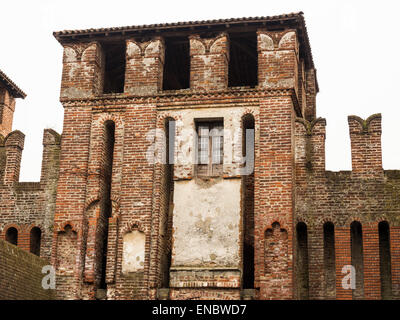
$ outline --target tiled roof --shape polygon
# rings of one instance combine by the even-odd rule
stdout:
[[[0,70],[0,82],[5,85],[5,86],[11,93],[15,98],[25,98],[26,96],[26,94],[9,78],[4,72]]]
[[[103,28],[96,28],[77,30],[66,30],[52,33],[60,43],[88,41],[106,37],[118,36],[127,37],[131,35],[143,35],[145,32],[163,34],[162,33],[185,31],[196,32],[196,28],[200,29],[203,28],[215,28],[244,27],[252,25],[272,25],[283,28],[285,23],[297,29],[300,40],[300,44],[301,50],[304,55],[306,66],[310,68],[314,68],[314,64],[307,30],[303,14],[303,12],[292,13],[272,16],[251,17],[209,20],[167,23],[143,25]]]
[[[58,39],[66,35],[79,35],[86,34],[103,33],[108,32],[108,33],[125,31],[144,30],[163,29],[167,29],[181,27],[191,27],[207,25],[232,24],[236,23],[263,22],[268,21],[281,20],[289,18],[294,18],[302,16],[304,12],[300,12],[296,13],[292,13],[280,15],[259,17],[245,17],[241,18],[219,19],[213,20],[191,21],[186,22],[166,23],[143,25],[116,27],[91,29],[73,30],[66,30],[52,33]]]

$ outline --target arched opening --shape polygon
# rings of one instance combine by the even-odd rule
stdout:
[[[296,227],[297,247],[297,252],[296,256],[297,260],[297,289],[298,299],[309,299],[309,273],[308,268],[309,270],[308,251],[308,240],[307,227],[304,222],[299,222]]]
[[[280,278],[284,278],[287,274],[288,268],[288,235],[286,230],[281,228],[279,222],[275,222],[272,224],[272,228],[267,229],[264,236],[265,240],[264,249],[264,254],[265,260],[264,264],[265,274],[268,276],[272,276],[276,279]]]
[[[161,250],[161,282],[160,284],[161,288],[169,288],[169,275],[171,263],[172,245],[172,210],[174,186],[173,178],[174,164],[174,153],[175,131],[175,120],[171,117],[166,118],[164,124],[165,138],[165,163],[161,167],[161,194],[162,194],[160,215],[161,237],[161,244],[160,242]]]
[[[229,55],[230,57],[229,62],[228,87],[245,86],[255,87],[258,82],[258,63],[257,40],[257,34],[254,32],[245,32],[241,33],[233,32],[229,34]]]
[[[350,225],[351,237],[351,261],[352,265],[355,269],[356,274],[355,275],[356,280],[355,283],[356,287],[353,291],[353,299],[363,299],[364,295],[364,275],[363,252],[363,244],[362,227],[361,222],[355,221]]]
[[[30,252],[38,256],[40,256],[41,237],[41,229],[37,227],[33,227],[30,232]]]
[[[17,246],[18,244],[18,231],[15,227],[11,227],[7,229],[6,234],[5,240],[12,244]]]
[[[380,264],[381,291],[381,298],[387,300],[392,299],[392,282],[391,261],[390,238],[390,230],[388,222],[383,221],[378,224],[379,236],[379,242]]]
[[[323,226],[324,248],[324,267],[325,299],[334,299],[336,296],[336,279],[335,256],[335,239],[334,226],[332,222],[326,222]]]
[[[254,288],[254,134],[255,122],[253,114],[246,114],[242,119],[242,156],[246,159],[244,165],[242,176],[242,190],[243,234],[243,289],[249,289]]]
[[[106,289],[106,268],[107,254],[108,232],[109,219],[112,213],[111,189],[112,181],[112,172],[115,138],[115,123],[109,119],[104,125],[105,128],[103,150],[101,165],[101,191],[100,210],[100,214],[97,226],[97,239],[96,243],[97,247],[97,254],[96,259],[97,261],[98,289]]]
[[[77,244],[78,238],[77,234],[73,229],[71,225],[67,224],[64,228],[57,233],[56,252],[55,259],[56,257],[57,282],[57,286],[60,286],[61,290],[58,290],[58,295],[60,299],[76,299],[77,283],[74,281],[70,281],[73,277],[77,269],[77,257],[78,251]]]

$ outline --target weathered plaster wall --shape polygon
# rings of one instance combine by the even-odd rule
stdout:
[[[241,181],[237,179],[202,181],[198,179],[187,181],[176,181],[175,186],[175,191],[173,219],[173,239],[172,266],[194,266],[198,267],[213,266],[232,266],[239,267],[240,261],[239,257],[240,203],[240,193]]]
[[[123,250],[122,269],[122,273],[126,273],[139,271],[144,269],[145,240],[145,233],[135,230],[132,231],[127,233],[123,236]]]
[[[224,147],[223,173],[224,177],[240,177],[240,167],[243,162],[242,153],[242,136],[241,125],[242,117],[249,112],[255,116],[259,113],[257,107],[240,104],[233,107],[220,107],[212,105],[202,106],[202,108],[193,108],[189,107],[179,110],[172,110],[159,113],[159,118],[164,118],[169,116],[176,120],[175,152],[174,157],[174,179],[190,179],[195,176],[194,167],[196,160],[195,138],[196,120],[207,119],[219,119],[223,120],[224,128]]]

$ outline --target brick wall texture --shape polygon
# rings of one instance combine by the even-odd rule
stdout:
[[[0,300],[50,300],[54,299],[54,289],[44,289],[42,285],[42,279],[47,273],[42,273],[42,267],[49,265],[49,261],[46,260],[13,245],[3,240],[0,240]]]
[[[54,34],[64,48],[61,100],[64,108],[64,128],[61,136],[51,130],[45,130],[41,181],[36,183],[17,182],[25,135],[8,127],[1,127],[0,146],[0,238],[12,242],[18,232],[17,247],[28,251],[32,248],[32,227],[41,229],[40,256],[51,261],[57,272],[56,299],[400,299],[400,171],[382,169],[381,134],[381,114],[375,114],[364,120],[356,116],[348,116],[352,156],[352,170],[336,172],[325,171],[325,150],[326,120],[316,117],[317,80],[302,13],[231,24],[212,22],[207,25],[184,24],[176,30],[171,27],[121,30],[114,39],[113,33],[95,33],[92,37],[64,32]],[[204,190],[218,184],[227,186],[234,180],[240,180],[241,191],[216,200],[226,204],[240,198],[239,225],[229,225],[231,229],[238,228],[238,261],[232,262],[220,252],[207,254],[202,246],[192,247],[189,236],[187,248],[179,249],[174,242],[182,227],[174,223],[174,214],[180,214],[174,203],[180,197],[175,188],[193,181]],[[188,135],[179,141],[178,135],[196,127],[197,116],[203,120],[222,119],[226,130],[254,128],[254,171],[249,175],[240,175],[241,165],[235,157],[245,148],[244,138],[230,143],[225,132],[223,173],[220,177],[203,178],[196,175],[196,164],[176,162],[180,155],[190,158],[197,143]],[[258,86],[228,87],[231,32],[253,32],[257,37],[257,48],[253,51],[243,43],[243,52],[258,64]],[[186,38],[189,44],[190,70],[190,88],[178,90],[163,90],[166,37]],[[105,72],[107,41],[121,42],[126,50],[125,60],[118,62],[125,66],[123,92],[102,94]],[[204,217],[195,224],[193,238],[205,236],[213,242],[221,227]],[[173,163],[165,163],[167,150],[151,149],[157,145],[173,147]],[[198,252],[208,259],[179,264],[194,252]],[[356,272],[354,281],[347,275],[352,265]],[[226,246],[226,235],[220,233],[218,240]],[[172,127],[176,136],[171,135],[169,120],[177,122]],[[205,205],[224,209],[210,200]],[[194,204],[183,217],[202,204]],[[234,159],[230,163],[226,160],[231,153]],[[149,154],[160,161],[149,161]],[[182,146],[189,140],[188,150]]]

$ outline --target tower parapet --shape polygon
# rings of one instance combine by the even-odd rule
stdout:
[[[13,116],[15,109],[15,98],[21,98],[25,99],[26,95],[6,74],[0,70],[0,134],[5,137],[12,131]]]
[[[190,35],[190,55],[191,59],[190,68],[190,87],[196,90],[211,90],[226,89],[228,85],[228,73],[229,51],[229,38],[226,33],[222,33],[217,36],[212,38],[202,38],[198,35]]]
[[[136,95],[150,95],[156,93],[162,89],[164,60],[164,40],[158,36],[149,41],[141,42],[130,39],[126,41],[126,59],[125,82],[124,92]]]
[[[103,56],[100,43],[96,42],[92,42],[88,43],[79,43],[69,44],[64,47],[62,79],[61,84],[61,99],[77,99],[88,98],[99,94],[103,87],[103,74],[104,56]]]
[[[348,117],[351,145],[352,164],[353,174],[364,178],[383,177],[382,158],[381,135],[382,131],[381,124],[381,114],[375,114],[365,119],[353,115]]]

